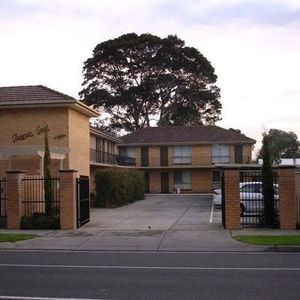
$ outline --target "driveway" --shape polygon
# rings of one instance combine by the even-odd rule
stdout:
[[[91,222],[81,229],[92,228],[97,229],[102,228],[106,230],[121,231],[147,231],[151,230],[158,231],[164,231],[184,229],[199,229],[205,227],[216,227],[221,228],[221,214],[220,210],[214,212],[214,217],[210,225],[212,202],[212,197],[209,195],[185,195],[163,194],[161,195],[146,195],[146,199],[132,204],[115,209],[93,209],[91,213]]]
[[[113,209],[91,209],[91,222],[76,230],[62,231],[34,231],[41,236],[34,239],[11,244],[12,243],[1,244],[0,248],[41,249],[74,250],[143,251],[229,251],[253,249],[253,247],[242,244],[232,239],[229,231],[222,228],[220,210],[213,210],[211,195],[183,195],[167,194],[165,195],[147,195],[145,200],[139,201],[129,205]]]

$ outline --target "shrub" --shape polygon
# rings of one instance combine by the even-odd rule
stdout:
[[[43,213],[35,213],[30,216],[23,216],[21,219],[21,229],[59,229],[60,227],[60,223],[59,216],[53,216],[47,215]]]
[[[96,191],[96,207],[116,207],[124,205],[144,198],[144,173],[140,171],[126,169],[122,170],[118,169],[104,169],[97,172],[95,177]]]

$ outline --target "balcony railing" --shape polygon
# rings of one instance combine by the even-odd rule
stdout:
[[[230,163],[230,161],[233,161],[233,157],[232,159],[229,155],[225,155],[223,156],[212,156],[212,163]]]
[[[135,166],[136,164],[136,159],[131,157],[116,155],[118,154],[113,154],[108,152],[100,151],[94,149],[90,149],[90,158],[91,162],[95,162],[95,163],[112,165],[131,166]]]
[[[173,164],[191,164],[191,156],[173,156]]]

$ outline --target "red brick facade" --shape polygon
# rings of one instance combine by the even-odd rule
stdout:
[[[296,199],[295,188],[296,190],[295,183],[295,168],[281,168],[278,170],[279,180],[279,196],[280,202],[279,200],[280,214],[280,229],[285,229],[287,230],[296,228]]]

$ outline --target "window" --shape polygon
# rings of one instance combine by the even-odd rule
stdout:
[[[163,166],[168,166],[168,148],[167,146],[163,146],[161,147],[160,148],[160,165]]]
[[[149,154],[148,147],[141,147],[141,166],[148,166],[149,164]]]
[[[119,154],[120,156],[124,156],[134,158],[136,157],[136,148],[134,147],[119,147]]]
[[[134,147],[119,147],[119,155],[118,162],[121,166],[122,165],[132,166],[136,164],[136,148]]]
[[[217,144],[212,146],[212,163],[229,163],[230,161],[229,149],[229,145],[225,145]]]
[[[190,146],[174,146],[173,149],[173,164],[190,164],[191,162],[191,150]]]
[[[191,177],[191,173],[188,171],[174,171],[174,189],[180,188],[182,190],[189,190],[192,188]]]

